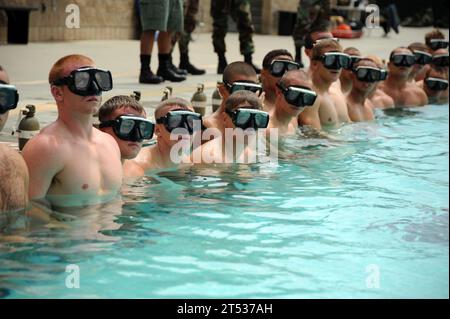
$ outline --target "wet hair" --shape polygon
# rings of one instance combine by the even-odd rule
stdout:
[[[254,109],[262,110],[262,103],[261,101],[255,93],[249,91],[241,90],[243,91],[238,91],[232,94],[227,100],[225,104],[225,108],[228,110],[233,110],[237,108],[239,106],[245,103],[252,107]]]
[[[427,79],[431,74],[433,72],[437,73],[442,76],[443,76],[444,79],[448,80],[449,76],[448,77],[448,72],[446,72],[445,68],[443,68],[437,67],[433,65],[427,70],[425,78],[426,77]]]
[[[314,47],[312,53],[312,58],[313,60],[318,58],[324,54],[326,52],[331,49],[331,50],[336,51],[342,52],[342,46],[336,41],[332,39],[327,39],[322,41],[321,41],[315,46]]]
[[[434,29],[425,35],[425,42],[428,47],[430,47],[432,38],[433,39],[445,39],[445,35],[439,30],[438,29]]]
[[[386,61],[385,61],[377,56],[373,55],[370,55],[364,58],[370,60],[376,64],[378,68],[385,68],[386,66]]]
[[[321,33],[330,32],[330,27],[329,23],[320,23],[322,24],[315,25],[305,37],[304,39],[305,43],[305,48],[310,49],[312,49],[314,46],[315,42],[312,37],[313,34],[316,33]]]
[[[4,145],[0,145],[0,214],[3,212],[10,212],[25,209],[28,204],[27,201],[28,187],[29,179],[27,166],[22,156],[14,150]]]
[[[175,98],[170,98],[160,103],[156,106],[155,113],[155,119],[157,119],[165,115],[164,111],[167,107],[172,106],[177,107],[180,109],[188,111],[188,110],[191,111],[191,105],[188,101],[181,98]]]
[[[141,104],[134,98],[129,96],[120,95],[111,98],[102,105],[99,110],[99,121],[105,121],[110,120],[113,113],[118,109],[128,107],[145,116],[146,114],[145,110]]]
[[[423,44],[425,43],[417,42],[415,42],[411,44],[407,47],[413,52],[417,50],[420,51],[425,51],[425,53],[428,49],[427,45]]]
[[[392,57],[397,53],[395,52],[402,49],[406,50],[409,50],[411,54],[415,54],[414,53],[410,48],[406,47],[399,47],[395,49],[391,52],[389,59],[390,60],[392,60]]]
[[[275,59],[276,57],[283,56],[288,56],[292,58],[293,60],[293,57],[291,53],[288,50],[284,49],[276,49],[278,50],[273,50],[268,53],[264,58],[263,63],[263,68],[265,69],[269,69],[271,65],[271,64]]]
[[[354,52],[356,52],[360,57],[361,55],[361,51],[358,49],[354,47],[349,47],[347,48],[346,48],[342,51],[347,54],[348,54],[353,51]]]
[[[309,77],[308,73],[303,70],[292,70],[287,72],[286,72],[282,78],[280,79],[279,84],[284,87],[288,87],[290,82],[289,80],[293,78],[302,80],[307,82],[311,84],[310,81],[311,83],[310,75]]]
[[[378,68],[379,68],[378,64],[373,58],[367,57],[365,57],[361,59],[355,63],[353,67],[356,69],[361,63],[366,62],[370,62],[374,66]]]
[[[55,82],[57,80],[65,76],[64,72],[64,68],[66,64],[73,63],[86,65],[90,65],[94,64],[94,61],[90,58],[86,56],[82,55],[74,54],[76,55],[69,55],[62,58],[57,61],[52,67],[49,74],[49,83],[51,84]]]
[[[228,65],[225,69],[223,75],[223,82],[226,83],[232,84],[233,80],[233,78],[237,75],[239,75],[247,77],[253,77],[257,78],[257,74],[254,68],[250,65],[244,62],[238,61],[240,62],[234,62]]]

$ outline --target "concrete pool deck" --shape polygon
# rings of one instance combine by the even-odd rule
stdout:
[[[135,40],[115,41],[87,41],[65,42],[33,43],[26,45],[12,45],[0,46],[0,64],[6,69],[10,76],[12,84],[16,85],[20,94],[19,108],[11,112],[4,131],[0,135],[0,141],[12,142],[17,139],[10,135],[13,128],[17,121],[19,111],[29,104],[37,105],[37,115],[42,127],[53,121],[56,117],[57,113],[49,88],[47,79],[49,71],[54,62],[63,56],[75,53],[84,54],[94,59],[98,67],[111,70],[114,78],[114,89],[103,96],[104,101],[113,96],[121,94],[129,95],[136,90],[142,92],[142,101],[148,112],[150,118],[154,117],[152,110],[161,99],[164,88],[168,86],[174,87],[174,95],[190,100],[196,90],[197,84],[201,83],[205,85],[205,92],[208,98],[208,106],[210,106],[212,93],[221,77],[216,74],[217,58],[213,50],[210,33],[194,34],[194,41],[190,46],[192,63],[199,67],[206,68],[207,74],[203,76],[189,76],[187,81],[180,83],[167,82],[159,85],[143,85],[138,83],[139,63],[139,42]],[[391,50],[399,46],[406,46],[413,42],[424,42],[424,35],[433,28],[402,28],[400,34],[391,33],[388,37],[384,37],[381,29],[367,31],[362,39],[341,40],[343,47],[354,46],[358,48],[365,54],[374,54],[387,59]],[[267,51],[278,48],[285,48],[294,53],[294,45],[291,37],[256,35],[254,38],[256,49],[254,60],[260,66]],[[229,62],[242,60],[239,50],[238,34],[230,33],[226,39],[228,47],[227,57]],[[152,69],[156,71],[158,62],[155,48],[152,63]],[[178,47],[174,52],[174,62],[179,61]],[[449,30],[442,30],[448,38]]]

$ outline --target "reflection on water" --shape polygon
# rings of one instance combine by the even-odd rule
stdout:
[[[48,220],[33,221],[32,216],[10,216],[0,222],[4,240],[0,242],[0,297],[109,297],[200,298],[205,297],[258,298],[341,297],[448,297],[448,208],[448,108],[427,107],[393,116],[378,111],[377,122],[352,124],[320,135],[287,138],[280,141],[280,162],[250,165],[204,166],[157,172],[124,186],[121,200],[98,206],[51,212]],[[82,289],[75,292],[64,288],[65,268],[69,264],[78,264],[82,272]],[[369,290],[365,285],[367,266],[374,264],[381,268],[382,286],[377,290]]]

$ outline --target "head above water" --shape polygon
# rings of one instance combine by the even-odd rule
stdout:
[[[171,133],[168,129],[165,124],[161,123],[157,123],[170,115],[170,112],[182,111],[186,112],[190,112],[194,113],[194,109],[189,102],[181,98],[170,98],[158,104],[155,110],[155,119],[156,121],[155,134],[157,137],[158,143],[162,144],[168,147],[166,150],[170,151],[170,148],[179,141],[170,139]],[[183,119],[186,120],[186,118]]]
[[[242,90],[244,91],[238,91],[232,94],[226,102],[225,107],[225,111],[222,115],[223,123],[225,128],[239,128],[243,130],[252,129],[256,131],[259,129],[265,129],[269,122],[269,114],[262,111],[262,102],[256,94],[252,92]]]
[[[268,70],[269,70],[271,65],[274,60],[278,60],[279,59],[284,60],[293,61],[294,59],[292,55],[288,50],[284,49],[276,49],[278,50],[273,50],[266,54],[266,55],[263,60],[263,69]]]
[[[320,42],[313,48],[311,55],[311,64],[310,68],[316,78],[322,82],[330,84],[338,80],[342,72],[342,68],[338,69],[331,69],[327,68],[321,60],[324,55],[330,53],[343,53],[343,49],[341,45],[336,41],[331,39],[327,39]]]
[[[273,99],[276,93],[276,83],[279,81],[280,77],[273,74],[273,68],[277,65],[271,65],[275,61],[285,61],[294,62],[294,58],[290,52],[284,49],[280,49],[278,50],[274,50],[269,52],[265,57],[263,61],[263,69],[261,73],[261,80],[263,87],[264,91],[266,94],[266,99]],[[280,64],[280,62],[276,62],[274,63]]]
[[[58,106],[58,111],[64,113],[66,112],[76,114],[82,114],[88,116],[95,114],[99,109],[101,102],[101,95],[81,96],[74,93],[69,89],[68,85],[57,83],[61,80],[69,76],[74,71],[83,68],[95,68],[95,63],[91,58],[81,55],[69,55],[58,60],[51,69],[49,75],[49,82],[51,86],[51,92]]]
[[[425,43],[429,51],[431,51],[432,52],[436,50],[432,48],[432,40],[445,40],[445,36],[440,30],[436,29],[434,29],[425,35]]]
[[[323,24],[313,28],[305,37],[305,52],[307,56],[311,59],[311,56],[312,50],[317,43],[319,41],[325,39],[330,39],[334,38],[333,34],[330,31],[329,25],[327,24]]]
[[[414,53],[409,48],[405,47],[398,47],[391,52],[388,63],[389,75],[395,77],[403,78],[404,79],[408,79],[413,69],[414,64]],[[397,56],[401,56],[402,65],[396,65],[394,62]],[[411,65],[406,59],[410,59],[413,63]]]
[[[10,82],[9,76],[8,75],[5,69],[1,66],[0,67],[0,84],[9,84]],[[0,115],[0,130],[1,132],[5,125],[9,115],[9,111],[5,112],[7,113],[1,114]]]
[[[250,65],[244,62],[238,61],[239,62],[234,62],[228,65],[225,69],[223,75],[223,83],[218,86],[219,92],[222,98],[223,103],[227,100],[230,95],[230,93],[227,87],[233,84],[233,83],[243,81],[243,82],[258,83],[258,76],[254,68]],[[223,111],[223,109],[220,110]]]
[[[279,82],[277,90],[277,94],[276,109],[278,114],[283,114],[287,117],[293,117],[297,116],[304,110],[306,106],[299,107],[300,104],[296,105],[289,103],[285,95],[288,89],[292,88],[292,87],[309,91],[313,91],[312,87],[313,87],[309,74],[302,70],[294,70],[286,73]],[[298,93],[293,91],[292,93]]]
[[[357,75],[356,73],[352,71],[352,77],[351,77],[353,85],[352,86],[353,91],[362,94],[368,94],[372,93],[375,88],[377,87],[379,82],[367,82],[359,80]],[[357,62],[352,66],[355,71],[359,68],[369,68],[368,71],[371,68],[376,69],[380,69],[377,64],[371,59],[367,58],[363,58]]]
[[[101,123],[115,120],[122,116],[132,116],[145,119],[146,117],[146,112],[142,105],[135,99],[131,97],[122,95],[111,98],[100,107],[99,114],[99,119]],[[113,136],[119,146],[122,159],[132,159],[136,157],[141,149],[144,142],[135,142],[123,139],[117,136],[113,127],[106,127],[101,130]]]

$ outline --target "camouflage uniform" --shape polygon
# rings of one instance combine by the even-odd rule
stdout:
[[[309,33],[311,29],[320,25],[327,24],[329,23],[331,0],[300,0],[298,8],[296,24],[294,29],[293,36],[296,47],[304,47],[304,40],[305,36]]]
[[[211,16],[213,19],[213,43],[216,54],[224,54],[226,51],[225,37],[228,30],[228,17],[230,14],[234,21],[236,21],[239,33],[240,49],[241,54],[245,56],[253,54],[255,50],[252,37],[254,32],[254,28],[252,20],[250,0],[211,0]]]
[[[188,54],[188,47],[191,40],[191,35],[194,31],[196,27],[197,22],[196,17],[199,11],[199,0],[185,0],[184,15],[184,30],[181,34],[179,40],[179,48],[181,54]]]

